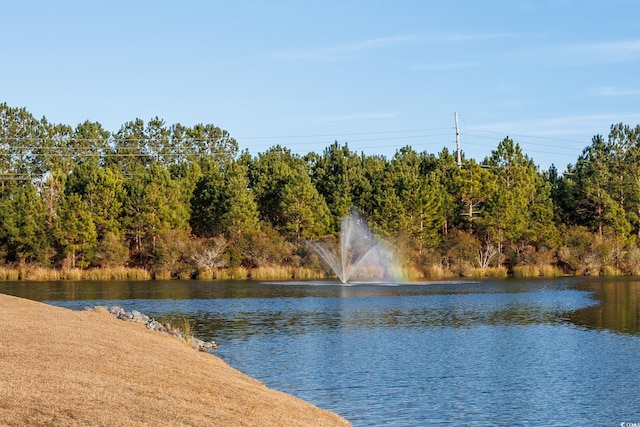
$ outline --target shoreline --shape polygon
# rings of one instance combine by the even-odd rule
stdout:
[[[274,390],[233,368],[213,354],[194,350],[186,341],[148,329],[142,324],[119,320],[103,308],[75,311],[21,298],[0,294],[0,324],[3,328],[0,344],[0,424],[9,426],[38,425],[74,426],[79,425],[113,426],[176,425],[249,426],[275,425],[284,426],[349,426],[348,422],[337,415],[290,395]]]
[[[93,268],[85,269],[75,268],[25,267],[13,268],[0,266],[0,281],[17,282],[60,281],[161,281],[171,280],[218,281],[234,280],[245,281],[289,280],[325,280],[338,279],[335,275],[306,268],[282,267],[269,267],[249,269],[240,267],[234,268],[220,269],[209,275],[198,277],[161,276],[147,269],[122,267],[110,268]],[[622,277],[638,275],[640,271],[625,272],[615,268],[604,268],[599,271],[579,270],[569,274],[554,265],[523,265],[515,267],[511,272],[505,267],[470,268],[457,272],[435,266],[427,267],[421,272],[414,268],[408,268],[397,276],[406,281],[453,279],[504,278],[545,278],[568,277]]]

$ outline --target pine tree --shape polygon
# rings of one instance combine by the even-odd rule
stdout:
[[[154,164],[147,168],[141,167],[136,168],[131,178],[125,182],[126,199],[123,208],[122,224],[127,238],[133,245],[138,256],[139,262],[145,264],[150,260],[159,236],[168,230],[173,229],[188,232],[188,210],[186,206],[180,203],[182,199],[177,183],[172,179],[167,169],[158,164]]]
[[[29,182],[25,182],[20,185],[13,187],[9,193],[4,195],[0,203],[1,234],[7,249],[7,257],[10,261],[14,260],[22,264],[38,260],[41,264],[49,264],[49,253],[50,245],[48,239],[49,234],[46,225],[46,210],[41,198],[35,186]]]
[[[311,181],[309,166],[304,160],[297,156],[292,155],[289,150],[276,146],[264,153],[259,155],[257,160],[251,162],[249,166],[250,182],[258,204],[261,219],[267,222],[283,234],[290,240],[299,242],[307,239],[316,238],[329,232],[330,216],[326,203]]]
[[[324,150],[322,156],[312,153],[306,157],[311,166],[311,177],[314,185],[325,200],[331,213],[333,222],[332,227],[334,231],[338,231],[342,218],[353,208],[363,212],[367,211],[366,205],[367,201],[364,196],[370,192],[370,184],[365,177],[363,163],[363,158],[350,151],[347,145],[341,146],[336,142]]]
[[[54,231],[54,235],[63,251],[68,261],[68,266],[72,268],[79,267],[88,267],[94,258],[97,239],[97,234],[89,208],[86,202],[82,200],[78,194],[71,194],[63,198],[60,204]]]

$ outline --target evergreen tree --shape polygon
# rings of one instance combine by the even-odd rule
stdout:
[[[459,204],[459,214],[462,218],[462,226],[473,233],[475,221],[483,215],[483,211],[486,203],[493,198],[497,190],[497,185],[493,175],[490,170],[479,165],[475,160],[471,159],[470,161],[466,161],[463,166],[454,177],[455,193],[457,196]]]
[[[326,203],[311,182],[308,164],[300,157],[292,155],[289,150],[276,146],[264,153],[259,155],[256,161],[251,162],[249,169],[250,180],[258,205],[261,219],[267,222],[290,239],[297,241],[319,237],[329,232],[330,216]]]
[[[31,182],[26,182],[12,188],[9,194],[5,194],[0,203],[0,209],[1,233],[6,249],[8,261],[16,261],[22,264],[36,261],[46,265],[49,263],[49,253],[50,245],[48,239],[48,231],[45,220],[46,216],[46,210],[41,198],[38,193],[36,188]]]
[[[110,144],[111,133],[103,128],[101,124],[97,122],[84,121],[75,128],[68,147],[68,153],[72,160],[72,164],[75,165],[87,162],[95,162],[103,165],[106,156],[112,154]]]
[[[76,194],[80,196],[86,205],[96,229],[98,240],[102,240],[107,233],[111,233],[115,236],[122,236],[122,228],[120,221],[122,213],[123,201],[125,197],[124,186],[124,178],[119,170],[109,166],[100,166],[96,159],[90,159],[76,166],[67,179],[65,187],[65,195]]]
[[[626,218],[623,209],[617,209],[621,205],[614,197],[620,197],[621,187],[615,192],[614,187],[615,180],[612,176],[611,158],[613,157],[611,145],[606,143],[602,136],[598,135],[593,138],[591,145],[584,150],[576,165],[575,172],[577,183],[574,189],[577,203],[575,211],[578,216],[577,223],[589,227],[602,236],[605,228],[617,224],[615,228],[619,231],[631,227],[622,225]],[[618,218],[621,214],[623,218]]]
[[[611,193],[616,195],[616,199],[619,205],[624,209],[627,221],[632,224],[636,236],[640,239],[640,124],[634,128],[620,123],[611,127],[608,142],[612,149],[613,156],[611,156],[612,169],[611,174],[615,183]]]
[[[24,108],[13,108],[4,103],[0,107],[0,139],[1,143],[0,148],[2,174],[9,178],[17,178],[22,179],[41,177],[42,172],[38,166],[36,158],[37,149],[41,141],[40,123]]]
[[[352,207],[362,212],[368,211],[364,196],[370,192],[370,184],[366,179],[363,166],[363,158],[350,151],[347,145],[341,146],[336,142],[329,147],[325,149],[322,156],[312,153],[306,157],[311,166],[311,178],[314,185],[325,200],[332,216],[333,222],[332,227],[334,231],[338,231],[342,219]]]
[[[210,159],[215,162],[224,163],[230,162],[235,158],[238,153],[238,145],[236,140],[230,136],[228,132],[217,127],[211,124],[199,124],[191,128],[187,128],[186,133],[186,146],[189,147],[189,152],[194,153],[195,158],[204,159]]]
[[[460,172],[460,168],[457,164],[456,158],[445,148],[438,154],[437,165],[438,175],[442,189],[442,195],[441,195],[443,219],[442,224],[442,235],[446,236],[451,228],[457,226],[459,223],[458,205],[457,186],[456,182],[457,176]],[[466,161],[463,156],[462,160]]]
[[[95,248],[97,240],[97,234],[88,205],[78,194],[71,194],[63,198],[60,204],[55,228],[53,233],[59,244],[68,262],[68,266],[72,268],[89,266],[95,256]]]
[[[378,216],[382,222],[382,214],[386,208],[382,206],[389,203],[385,198],[385,193],[387,193],[388,169],[389,166],[386,157],[378,155],[376,156],[363,156],[363,167],[364,179],[368,184],[364,189],[361,195],[361,201],[360,206],[361,212],[368,220],[371,227],[380,231],[394,229],[394,227],[389,227],[378,221]]]
[[[122,224],[128,240],[132,243],[140,262],[145,265],[149,260],[154,250],[159,236],[167,230],[188,230],[188,210],[186,206],[181,204],[181,193],[176,182],[172,180],[169,171],[157,163],[147,168],[141,167],[136,168],[132,177],[125,182],[126,199],[123,208]]]
[[[146,138],[144,150],[150,157],[152,159],[164,165],[169,164],[173,159],[173,154],[171,149],[170,138],[171,130],[166,125],[165,121],[156,116],[147,123],[144,133]]]
[[[70,126],[62,124],[51,124],[44,117],[40,120],[39,127],[41,134],[36,151],[40,173],[42,175],[48,172],[58,171],[65,175],[72,169],[75,161],[72,153],[76,150],[72,147],[73,135],[73,131]]]
[[[219,166],[217,166],[201,176],[196,184],[190,203],[191,209],[190,225],[195,236],[199,237],[208,238],[224,235],[226,232],[220,220],[225,211],[226,203],[225,181]]]
[[[284,221],[284,226],[282,230],[284,234],[290,237],[294,237],[297,242],[312,239],[316,239],[321,236],[327,234],[330,224],[330,218],[328,209],[323,199],[312,184],[307,174],[305,179],[286,183],[282,189],[282,193],[280,207]]]
[[[230,242],[236,241],[242,237],[244,233],[255,232],[260,231],[258,208],[253,194],[249,187],[248,172],[246,166],[233,162],[226,165],[224,173],[224,181],[225,185],[224,189],[223,210],[220,220],[223,229],[225,230],[226,236]]]
[[[395,190],[397,197],[403,207],[404,218],[399,224],[402,230],[395,230],[405,234],[413,239],[416,249],[421,253],[424,248],[436,246],[439,240],[438,235],[443,219],[441,195],[443,191],[437,173],[433,172],[429,164],[429,156],[424,153],[420,155],[408,146],[397,152],[389,166],[390,183]]]
[[[223,235],[231,243],[242,237],[242,233],[256,232],[260,229],[259,222],[258,209],[252,192],[249,187],[249,181],[247,177],[247,167],[236,162],[231,162],[208,172],[201,177],[196,186],[191,201],[192,214],[190,223],[196,236],[208,238]]]
[[[113,146],[114,152],[109,158],[109,164],[113,163],[119,167],[124,175],[132,175],[141,166],[149,165],[153,159],[147,149],[147,145],[148,137],[145,130],[145,122],[138,118],[133,121],[128,122],[121,126],[120,130],[112,137],[114,141]]]
[[[553,234],[553,212],[551,202],[551,191],[549,186],[543,184],[543,180],[533,162],[529,157],[523,154],[519,145],[508,137],[501,141],[490,157],[485,160],[485,165],[490,167],[498,189],[487,203],[487,213],[482,220],[488,237],[498,245],[500,253],[505,243],[511,244],[516,253],[531,243],[541,242],[548,232],[541,236],[530,231],[550,228]]]

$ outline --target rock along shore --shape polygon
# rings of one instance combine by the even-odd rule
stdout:
[[[101,306],[95,308],[104,308],[115,317],[122,320],[143,324],[149,329],[187,341],[193,348],[199,351],[205,351],[214,350],[219,348],[214,341],[204,341],[193,336],[188,336],[183,332],[174,327],[167,322],[162,323],[136,310],[128,311],[119,306],[105,307]]]

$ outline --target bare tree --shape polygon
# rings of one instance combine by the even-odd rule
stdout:
[[[487,244],[484,249],[479,249],[477,255],[476,259],[480,268],[484,270],[488,267],[493,259],[498,254],[498,250],[496,246],[491,244]]]
[[[218,268],[224,267],[226,261],[221,257],[227,245],[227,240],[223,237],[216,237],[200,247],[194,247],[191,257],[197,268],[205,270],[211,273]]]

